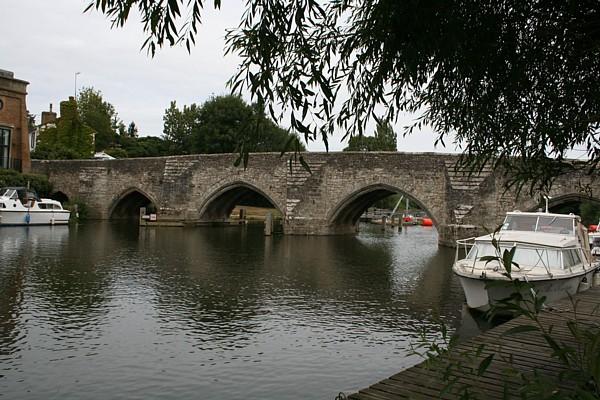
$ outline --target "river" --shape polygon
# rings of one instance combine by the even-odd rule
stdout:
[[[432,340],[439,337],[439,320],[466,336],[477,333],[477,325],[463,314],[464,295],[452,273],[453,249],[438,248],[436,230],[424,227],[410,227],[400,232],[364,225],[357,236],[317,237],[283,236],[264,237],[260,227],[197,228],[139,228],[133,225],[95,222],[69,227],[4,227],[0,229],[0,397],[8,399],[301,399],[333,399],[339,391],[351,391],[367,386],[421,360],[411,353],[411,343],[417,343],[421,331]]]

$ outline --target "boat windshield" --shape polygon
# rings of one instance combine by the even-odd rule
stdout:
[[[575,218],[572,216],[568,216],[562,217],[554,215],[523,215],[508,215],[505,220],[501,230],[508,231],[517,231],[540,232],[575,235]]]
[[[0,196],[7,197],[10,199],[15,200],[18,198],[17,190],[8,188],[3,188],[1,189],[0,190]]]
[[[541,266],[549,268],[563,268],[567,268],[582,263],[581,255],[577,249],[566,249],[562,250],[550,248],[521,247],[517,245],[513,261],[521,267],[529,268],[534,267]],[[491,243],[476,243],[469,252],[466,258],[471,260],[475,259],[479,260],[483,256],[498,256],[496,250]],[[506,250],[510,250],[510,246],[500,246],[500,255]]]

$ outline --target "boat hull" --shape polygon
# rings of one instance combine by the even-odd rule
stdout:
[[[66,210],[33,210],[29,211],[15,210],[0,210],[0,226],[5,225],[17,226],[22,225],[61,225],[68,224],[70,215],[70,211]]]
[[[508,281],[506,281],[507,285],[487,287],[485,286],[493,280],[486,279],[474,278],[458,275],[469,308],[485,311],[489,310],[490,306],[496,303],[500,300],[508,298],[514,290]],[[563,278],[533,281],[532,283],[538,296],[546,296],[545,304],[549,305],[568,296],[576,294],[581,288],[587,287],[581,284],[585,277],[587,282],[591,282],[592,276],[595,270],[590,270],[582,274]]]

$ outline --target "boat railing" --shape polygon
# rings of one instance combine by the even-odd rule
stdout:
[[[474,246],[476,237],[468,237],[470,238],[460,239],[456,241],[455,263],[458,261],[461,250],[464,252],[465,256],[469,253],[470,249]]]

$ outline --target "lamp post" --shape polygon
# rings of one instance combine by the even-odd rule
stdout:
[[[82,73],[80,72],[76,72],[74,75],[74,92],[75,100],[77,97],[77,77]]]

